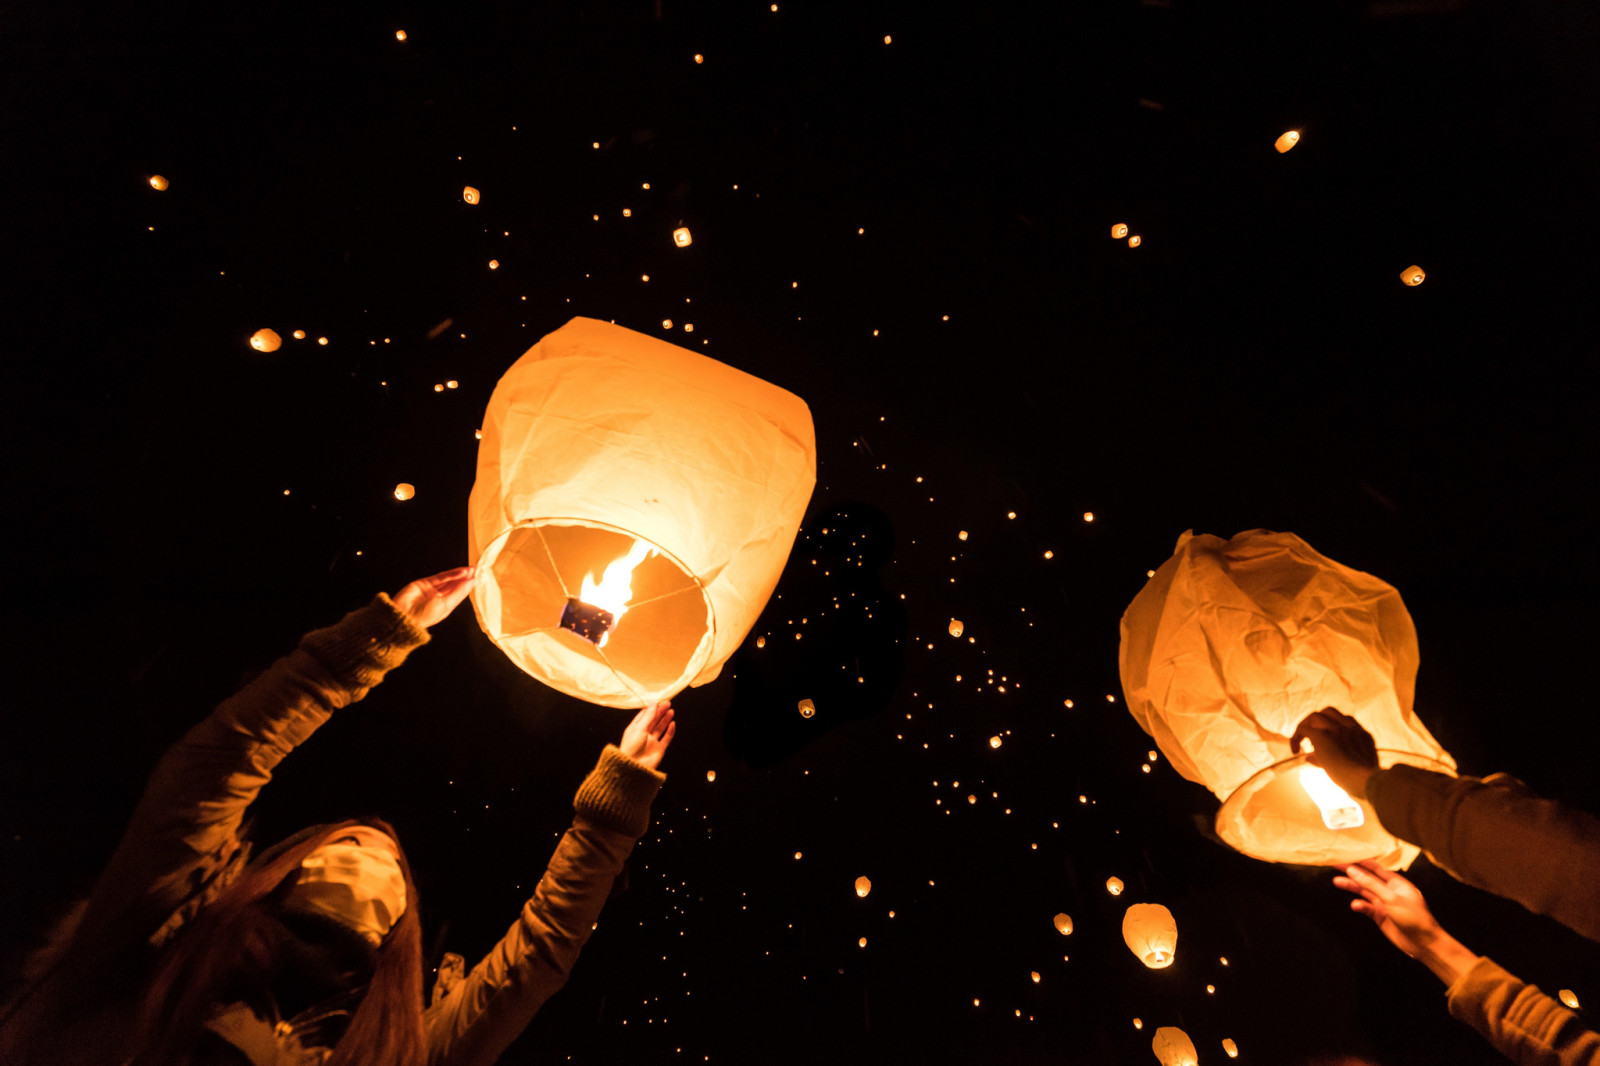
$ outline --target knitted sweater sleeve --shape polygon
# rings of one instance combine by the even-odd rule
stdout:
[[[351,613],[336,625],[308,633],[294,651],[274,663],[177,741],[160,760],[121,840],[92,894],[78,938],[102,936],[112,928],[149,934],[239,854],[242,817],[281,760],[341,708],[360,699],[429,635],[396,607],[386,595],[379,594],[372,603]]]
[[[1453,1017],[1472,1026],[1506,1057],[1520,1066],[1593,1066],[1600,1063],[1600,1035],[1586,1028],[1574,1013],[1543,993],[1537,986],[1525,984],[1485,956],[1452,984],[1447,992],[1449,1009]]]
[[[1534,912],[1550,916],[1592,940],[1600,941],[1600,819],[1530,792],[1522,783],[1505,775],[1456,778],[1402,764],[1373,773],[1366,794],[1387,831],[1426,850],[1432,860],[1461,881],[1518,902]]]
[[[609,744],[576,795],[574,823],[561,839],[538,886],[502,940],[460,983],[427,1009],[425,1016],[430,1066],[492,1066],[547,1000],[565,984],[577,958],[589,937],[616,878],[638,839],[648,829],[651,804],[666,777],[623,755],[617,747]]]

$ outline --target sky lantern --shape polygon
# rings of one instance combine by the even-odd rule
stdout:
[[[463,198],[466,203],[473,205],[480,203],[481,195],[478,189],[469,185],[463,188]]]
[[[1221,1041],[1223,1049],[1229,1058],[1237,1058],[1238,1054],[1238,1047],[1235,1041],[1230,1038],[1226,1038]]]
[[[1558,997],[1563,1004],[1569,1008],[1574,1010],[1579,1009],[1579,1000],[1573,991],[1569,989],[1563,989],[1558,992]]]
[[[265,328],[257,331],[252,335],[249,342],[251,347],[260,352],[270,353],[279,349],[281,345],[281,337],[273,330]]]
[[[157,191],[164,191],[168,189],[169,185],[169,181],[163,176],[158,174],[150,176],[149,181],[150,186]]]
[[[415,495],[415,487],[410,483],[403,482],[396,485],[392,493],[396,499],[403,502],[411,500]]]
[[[1123,892],[1125,886],[1123,881],[1114,876],[1107,880],[1106,884],[1106,888],[1109,893],[1114,896],[1119,895]]]
[[[870,893],[872,885],[870,879],[864,876],[856,878],[855,885],[855,891],[858,897],[864,898]]]
[[[1164,1026],[1158,1028],[1152,1041],[1152,1049],[1161,1066],[1198,1066],[1198,1054],[1192,1041],[1182,1029]]]
[[[1274,146],[1279,153],[1286,153],[1296,146],[1300,139],[1300,132],[1296,130],[1289,130],[1284,133],[1274,142]]]
[[[1111,234],[1113,239],[1121,240],[1127,237],[1129,233],[1129,229],[1127,225],[1119,222],[1111,227]]]
[[[961,620],[956,619],[952,619],[949,624],[948,629],[949,634],[953,637],[958,638],[962,636],[964,631],[964,626]]]
[[[1158,904],[1140,903],[1129,906],[1122,922],[1122,931],[1125,942],[1132,952],[1149,968],[1159,969],[1169,967],[1174,960],[1178,930],[1170,909]]]
[[[989,744],[992,749],[998,749],[1002,743],[1002,738],[998,735],[992,735],[989,740]]]
[[[1414,265],[1401,272],[1400,277],[1403,282],[1408,286],[1413,287],[1419,286],[1425,279],[1425,272],[1418,266]]]
[[[1122,618],[1119,666],[1129,711],[1180,775],[1209,787],[1223,803],[1215,819],[1218,835],[1237,850],[1259,859],[1312,865],[1347,864],[1369,859],[1403,870],[1419,851],[1387,834],[1365,800],[1348,796],[1288,743],[1305,716],[1330,705],[1354,717],[1374,736],[1381,766],[1404,762],[1451,774],[1455,763],[1411,710],[1419,655],[1415,627],[1397,591],[1382,580],[1327,559],[1294,534],[1251,529],[1228,540],[1185,532],[1171,557],[1137,595]]]
[[[715,679],[762,612],[783,570],[815,482],[815,440],[809,408],[797,396],[713,359],[619,326],[577,317],[526,351],[500,378],[486,411],[468,517],[469,556],[484,574],[471,596],[482,629],[521,669],[556,689],[599,705],[636,708]]]
[[[1127,243],[1129,248],[1138,248],[1142,243],[1142,239],[1138,234],[1128,236]]]
[[[692,242],[692,236],[688,227],[678,227],[673,232],[673,238],[674,244],[678,247],[688,247]]]
[[[397,41],[404,42],[407,38],[407,33],[403,30],[396,30],[395,36]]]
[[[1063,935],[1070,935],[1073,931],[1073,925],[1071,917],[1064,913],[1058,913],[1053,920],[1053,924],[1057,931]]]
[[[798,710],[801,716],[805,718],[810,718],[814,716],[815,712],[815,707],[813,701],[809,698],[798,701]]]
[[[293,335],[294,339],[305,339],[306,334],[304,330],[294,330]]]

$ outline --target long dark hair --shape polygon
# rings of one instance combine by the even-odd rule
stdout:
[[[389,824],[370,818],[340,822],[246,869],[239,878],[199,913],[162,953],[143,997],[138,1022],[135,1063],[164,1065],[190,1062],[204,1023],[220,1004],[214,998],[243,966],[267,966],[270,949],[270,899],[312,851],[352,826],[363,825],[379,829],[399,841]],[[327,1066],[421,1066],[426,1057],[422,1018],[422,952],[416,888],[403,850],[398,857],[406,887],[408,905],[377,951],[374,975],[350,1023],[334,1049]]]

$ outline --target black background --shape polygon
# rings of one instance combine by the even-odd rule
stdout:
[[[1469,774],[1505,770],[1570,803],[1600,811],[1594,764],[1596,23],[1591,9],[1555,2],[909,4],[637,2],[558,5],[38,5],[8,10],[0,47],[5,469],[0,894],[5,950],[15,954],[99,870],[161,747],[304,631],[412,578],[463,563],[477,423],[498,375],[532,342],[578,313],[655,333],[671,317],[674,340],[798,392],[817,421],[819,485],[779,594],[719,682],[683,693],[657,821],[566,989],[543,1010],[506,1062],[1145,1062],[1156,1025],[1182,1025],[1211,1063],[1231,1036],[1245,1061],[1291,1063],[1347,1052],[1381,1064],[1501,1061],[1446,1012],[1439,984],[1354,914],[1324,873],[1248,861],[1203,837],[1215,800],[1162,763],[1140,773],[1148,741],[1117,703],[1117,617],[1183,530],[1285,529],[1401,588],[1422,636],[1418,712]],[[584,771],[628,716],[563,698],[516,671],[462,611],[394,678],[288,761],[258,807],[263,839],[351,812],[391,817],[418,870],[429,951],[485,952],[538,877]],[[1600,1004],[1600,952],[1554,923],[1456,884],[1421,860],[1412,870],[1447,929],[1526,979]],[[1168,904],[1181,925],[1177,964],[1147,972],[1120,942],[1122,907],[1145,898]],[[265,325],[285,338],[270,356],[246,344]],[[1116,221],[1144,237],[1137,251],[1107,236]],[[1283,156],[1271,144],[1288,127],[1304,139]],[[969,685],[992,668],[1006,695]],[[976,644],[942,635],[957,616]]]

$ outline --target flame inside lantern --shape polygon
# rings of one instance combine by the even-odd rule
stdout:
[[[1318,807],[1324,824],[1330,830],[1358,828],[1364,824],[1364,814],[1361,808],[1349,794],[1334,782],[1323,768],[1305,764],[1297,771],[1300,785]],[[1302,738],[1302,751],[1308,753],[1314,748],[1310,738]]]
[[[628,609],[628,602],[632,597],[632,577],[634,569],[647,558],[657,554],[657,550],[646,542],[636,540],[627,554],[607,565],[599,582],[595,582],[592,574],[585,574],[577,604],[595,609],[602,613],[603,630],[597,639],[588,632],[582,632],[573,626],[568,626],[568,619],[564,616],[563,624],[594,641],[598,647],[604,647],[611,633]],[[573,614],[573,608],[569,605],[568,615]]]

